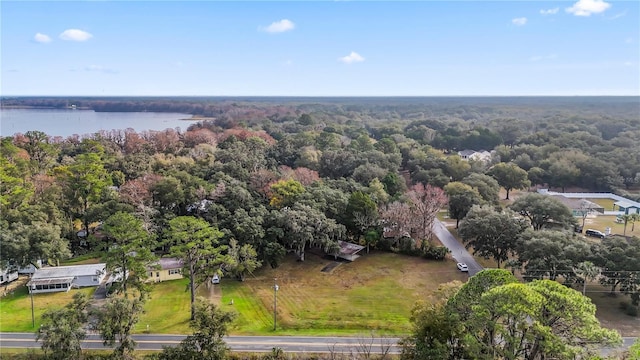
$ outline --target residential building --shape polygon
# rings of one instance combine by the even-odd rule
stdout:
[[[7,269],[0,268],[0,284],[3,284],[11,282],[17,279],[19,275],[17,270],[11,268]]]
[[[488,162],[490,161],[492,156],[491,152],[486,151],[482,150],[478,151],[472,150],[464,150],[459,152],[458,153],[458,154],[462,159],[466,161],[472,160],[479,161]]]
[[[159,282],[181,279],[183,278],[182,269],[184,265],[180,259],[174,258],[162,258],[153,264],[148,268],[149,274],[148,272],[149,277],[148,281]]]
[[[57,292],[66,291],[72,288],[95,286],[100,285],[106,276],[106,263],[100,263],[98,264],[91,264],[67,266],[50,267],[46,267],[36,270],[27,285],[30,292],[35,293]]]

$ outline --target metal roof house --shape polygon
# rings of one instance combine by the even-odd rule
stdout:
[[[98,264],[92,264],[68,266],[51,267],[47,267],[36,270],[27,285],[29,289],[30,293],[42,293],[67,291],[72,288],[95,286],[99,286],[106,276],[106,263],[100,263]]]
[[[623,214],[629,214],[640,213],[640,203],[630,200],[626,199],[628,200],[621,200],[614,203],[614,205],[618,207],[620,211],[625,213]]]
[[[569,198],[562,195],[549,195],[562,203],[568,207],[572,212],[573,216],[581,217],[586,215],[590,213],[595,213],[604,214],[604,207],[593,202],[589,201],[585,199]]]

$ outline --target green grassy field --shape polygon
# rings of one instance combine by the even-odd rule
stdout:
[[[100,263],[102,254],[101,252],[96,251],[72,258],[61,262],[60,266],[67,265],[72,265],[93,264]]]
[[[616,216],[608,216],[600,215],[593,218],[590,217],[586,219],[585,228],[593,229],[598,230],[604,232],[607,227],[611,227],[611,234],[617,234],[622,235],[624,232],[624,223],[620,224],[615,222]],[[634,227],[629,221],[626,230],[626,236],[640,236],[640,222],[637,222]],[[580,223],[583,219],[579,219]]]
[[[145,311],[135,329],[137,333],[147,332],[147,324],[150,333],[189,333],[190,301],[190,296],[187,289],[188,283],[188,279],[181,279],[154,284],[152,288],[151,298],[145,306]]]
[[[31,308],[31,300],[26,287],[21,285],[14,292],[0,299],[0,331],[15,332],[31,332],[35,330],[32,325]],[[35,319],[35,328],[39,327],[41,317],[45,310],[49,308],[61,308],[72,301],[73,295],[77,292],[82,292],[91,296],[95,290],[94,288],[85,288],[83,289],[76,289],[66,292],[34,294],[33,298]]]
[[[605,211],[613,211],[614,209],[614,204],[615,200],[611,199],[593,198],[589,198],[585,200],[587,200],[597,204],[603,207]]]
[[[216,302],[224,309],[236,312],[238,316],[231,330],[233,334],[273,334],[273,322],[274,278],[278,278],[277,335],[334,335],[367,333],[374,330],[382,334],[406,334],[410,329],[409,317],[412,306],[418,299],[428,299],[439,284],[454,280],[466,281],[467,275],[460,273],[451,261],[437,262],[390,253],[373,253],[364,256],[352,263],[342,263],[330,273],[320,271],[334,261],[307,253],[306,262],[296,262],[292,256],[278,269],[264,269],[242,282],[231,279],[223,279],[220,285],[201,286],[199,294]],[[136,330],[143,333],[149,323],[149,331],[156,333],[183,333],[187,330],[189,311],[189,294],[185,291],[186,279],[155,285],[144,315]]]

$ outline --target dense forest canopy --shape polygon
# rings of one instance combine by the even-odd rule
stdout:
[[[183,130],[143,131],[128,129],[103,130],[90,134],[54,138],[36,129],[0,138],[0,267],[21,267],[41,259],[53,264],[88,251],[100,251],[111,271],[136,272],[115,289],[125,296],[114,298],[101,316],[101,331],[126,339],[148,293],[145,268],[163,254],[181,258],[191,291],[191,319],[197,321],[200,309],[195,300],[195,288],[219,274],[240,279],[262,266],[278,267],[287,253],[294,253],[301,262],[310,246],[336,256],[342,239],[371,248],[443,260],[448,250],[434,242],[432,228],[438,211],[445,208],[457,224],[462,241],[477,254],[519,271],[529,285],[503,283],[474,300],[502,317],[501,309],[491,308],[502,301],[509,310],[512,294],[539,298],[552,291],[585,310],[581,328],[595,328],[594,307],[578,293],[549,280],[562,280],[567,286],[585,284],[594,270],[610,291],[630,295],[634,312],[639,302],[640,238],[615,235],[593,245],[572,230],[578,221],[569,208],[554,198],[532,192],[538,187],[614,192],[636,200],[640,198],[640,99],[636,97],[490,98],[76,98],[2,98],[2,108],[78,108],[99,111],[141,111],[190,113],[200,121]],[[439,329],[428,348],[456,355],[460,351],[476,355],[496,347],[480,337],[487,329],[445,319],[443,311],[468,291],[468,283],[446,302],[414,310],[417,334]],[[538,353],[555,351],[525,326],[536,314],[522,312],[518,321]],[[500,205],[500,188],[508,192],[518,189],[533,191],[517,198],[504,210]],[[420,359],[422,338],[410,338],[402,356]],[[601,343],[616,342],[618,337],[600,329]],[[469,344],[450,341],[465,332],[479,337],[465,337]],[[131,343],[123,340],[115,351],[132,352]],[[633,226],[640,218],[629,215],[625,221]],[[567,357],[583,350],[568,346]],[[116,323],[114,314],[129,314]]]
[[[542,186],[557,189],[578,188],[591,191],[611,191],[636,199],[640,185],[640,98],[633,97],[326,98],[88,98],[2,98],[3,108],[28,107],[66,108],[72,106],[100,111],[161,111],[190,113],[203,120],[185,130],[141,131],[115,129],[61,139],[35,130],[2,138],[0,198],[3,216],[0,226],[13,245],[3,247],[3,257],[21,265],[36,258],[61,259],[86,247],[104,247],[103,238],[92,236],[87,244],[77,233],[95,234],[95,226],[120,212],[131,213],[141,220],[143,229],[159,240],[158,248],[169,251],[167,228],[172,219],[183,216],[197,216],[221,231],[220,244],[252,247],[261,265],[277,266],[285,251],[295,252],[302,261],[307,246],[319,246],[329,253],[336,251],[337,240],[348,240],[384,249],[410,247],[429,243],[431,219],[417,213],[421,201],[446,204],[443,195],[427,189],[445,189],[450,215],[460,222],[474,205],[497,204],[497,188],[516,189]],[[464,149],[493,151],[485,160],[464,159],[457,154]],[[400,237],[408,232],[414,243],[383,237],[382,223]],[[422,218],[422,225],[399,221],[407,217]],[[48,236],[64,246],[39,243]],[[229,271],[243,277],[244,271]]]

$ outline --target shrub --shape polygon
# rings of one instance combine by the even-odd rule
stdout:
[[[439,260],[441,261],[445,259],[447,254],[451,251],[449,249],[443,246],[435,246],[431,244],[429,244],[429,245],[425,247],[424,252],[422,256],[426,259],[435,260]]]
[[[635,317],[639,316],[640,312],[640,311],[639,307],[632,304],[626,301],[624,301],[620,303],[619,308],[626,314],[630,316]]]

